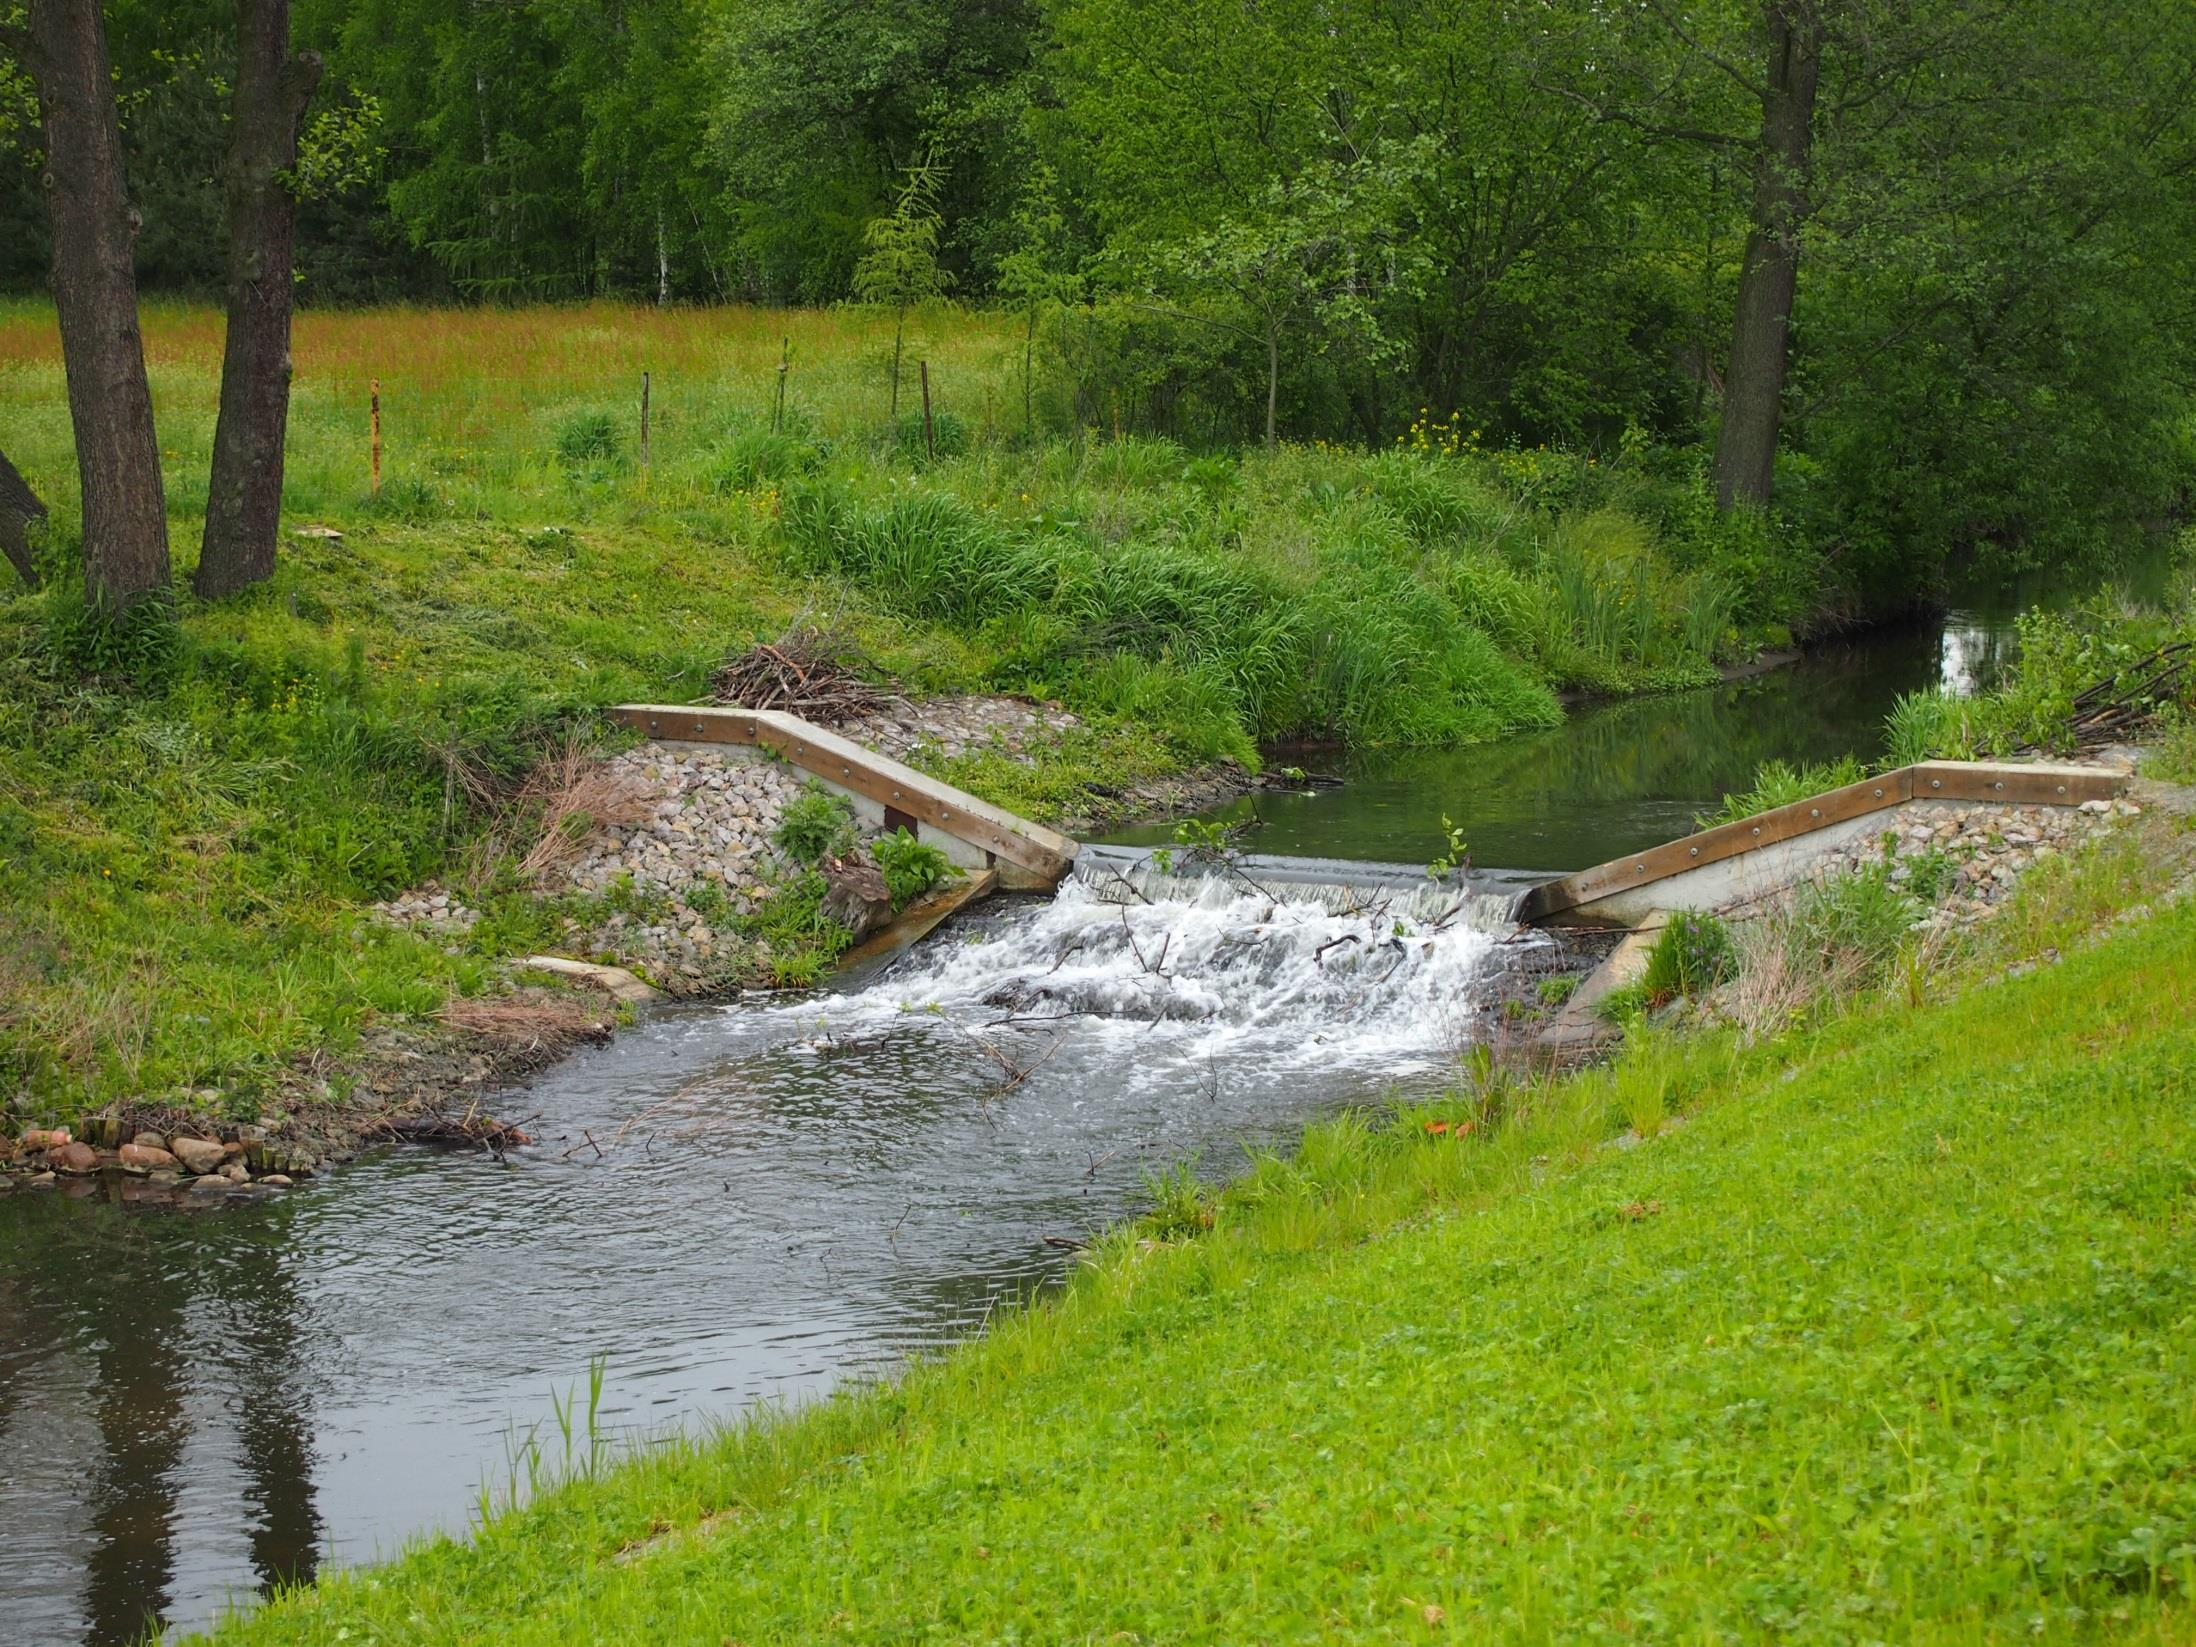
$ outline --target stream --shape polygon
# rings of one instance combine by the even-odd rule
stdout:
[[[1135,1208],[1151,1174],[1186,1158],[1212,1177],[1338,1106],[1427,1080],[1478,1033],[1512,876],[1488,874],[1461,908],[1419,872],[1453,818],[1482,866],[1563,872],[1680,832],[1762,761],[1876,753],[1882,715],[1901,690],[1986,679],[2005,640],[2002,619],[1956,613],[1944,623],[1815,653],[1786,670],[1718,688],[1590,709],[1555,731],[1470,750],[1368,757],[1346,763],[1344,789],[1257,797],[1259,874],[1153,877],[1129,854],[1098,854],[1052,897],[995,900],[883,970],[828,994],[659,1010],[608,1047],[580,1052],[501,1104],[543,1141],[510,1160],[389,1147],[279,1197],[205,1213],[139,1213],[91,1193],[0,1196],[0,1635],[25,1642],[129,1643],[154,1619],[189,1629],[276,1583],[395,1552],[430,1529],[463,1533],[484,1488],[504,1492],[530,1435],[558,1462],[551,1394],[586,1390],[591,1359],[606,1360],[601,1421],[629,1447],[770,1401],[797,1401],[950,1346],[1001,1304],[1058,1281],[1073,1242]]]

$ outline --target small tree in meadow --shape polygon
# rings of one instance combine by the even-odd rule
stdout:
[[[1274,184],[1239,211],[1222,217],[1209,229],[1161,249],[1155,261],[1159,280],[1186,295],[1219,301],[1225,309],[1204,311],[1203,318],[1260,345],[1265,355],[1264,439],[1269,450],[1276,444],[1281,367],[1293,334],[1317,332],[1329,340],[1350,335],[1379,352],[1392,346],[1381,330],[1374,302],[1375,290],[1416,279],[1416,260],[1390,243],[1389,222],[1409,165],[1365,165],[1308,169],[1294,179]],[[1228,309],[1244,318],[1225,319]]]
[[[942,222],[936,203],[944,174],[931,157],[908,167],[907,178],[891,213],[871,220],[864,229],[864,251],[854,270],[854,292],[862,302],[893,311],[895,329],[891,367],[890,415],[896,417],[909,309],[944,295],[952,277],[937,261]]]
[[[1078,300],[1084,284],[1081,277],[1067,268],[1067,223],[1056,195],[1056,177],[1049,166],[1037,166],[1029,189],[1013,218],[1018,237],[1014,249],[1000,260],[997,285],[1001,294],[1020,310],[1025,322],[1022,379],[1026,433],[1034,434],[1033,371],[1035,338],[1046,308]]]

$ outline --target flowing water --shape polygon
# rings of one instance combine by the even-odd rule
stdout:
[[[0,1638],[30,1642],[126,1642],[153,1616],[188,1627],[275,1581],[389,1552],[425,1529],[463,1530],[482,1484],[502,1487],[527,1434],[548,1434],[552,1393],[584,1386],[591,1357],[608,1357],[603,1418],[632,1443],[770,1398],[799,1399],[952,1343],[996,1305],[1058,1277],[1060,1249],[1136,1205],[1149,1173],[1191,1155],[1211,1174],[1339,1104],[1437,1076],[1451,1049],[1473,1037],[1503,933],[1501,876],[1471,900],[1433,890],[1418,871],[1261,861],[1249,876],[1150,878],[1125,854],[1098,854],[1054,898],[1001,901],[949,926],[884,972],[825,996],[660,1010],[610,1047],[581,1053],[505,1101],[545,1142],[507,1161],[388,1148],[277,1199],[203,1213],[141,1213],[90,1193],[0,1197]],[[1438,849],[1440,815],[1457,819],[1481,863],[1568,870],[1677,832],[1764,759],[1874,752],[1881,715],[1897,692],[1987,667],[1996,630],[1957,623],[1807,660],[1759,681],[1582,713],[1562,730],[1485,749],[1355,762],[1344,790],[1259,799],[1261,854],[1421,864]]]

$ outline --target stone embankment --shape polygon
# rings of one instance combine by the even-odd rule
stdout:
[[[27,1129],[11,1140],[0,1136],[0,1189],[12,1183],[31,1189],[54,1187],[64,1180],[120,1179],[128,1200],[172,1200],[201,1205],[217,1205],[232,1196],[273,1193],[292,1186],[291,1171],[308,1171],[317,1163],[261,1126],[238,1126],[230,1138],[212,1136],[208,1130],[129,1131],[115,1118],[94,1116],[75,1129]]]
[[[787,806],[805,786],[799,770],[746,750],[649,743],[608,760],[601,787],[620,798],[620,817],[596,825],[538,882],[544,895],[570,899],[559,948],[570,954],[631,968],[658,989],[675,996],[719,995],[769,977],[771,956],[759,943],[738,932],[740,919],[757,911],[787,867],[772,842]],[[993,750],[1018,758],[1034,756],[1082,723],[1058,706],[1015,697],[966,695],[915,701],[897,700],[843,724],[840,733],[898,760],[919,762]],[[374,907],[378,917],[455,946],[482,917],[459,890],[431,884]],[[1244,787],[1246,776],[1224,781],[1223,793]]]
[[[1820,874],[1848,873],[1882,864],[1890,883],[1917,897],[1929,909],[1922,922],[1924,930],[1947,930],[1971,925],[1987,916],[2010,894],[2026,870],[2143,813],[2137,800],[2091,800],[2078,806],[2010,806],[1986,803],[1916,802],[1901,810],[1883,833],[1856,843],[1823,865]]]

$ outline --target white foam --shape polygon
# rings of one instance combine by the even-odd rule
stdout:
[[[1094,1036],[1126,1080],[1209,1060],[1250,1058],[1261,1068],[1375,1068],[1398,1074],[1431,1066],[1456,1045],[1474,986],[1499,935],[1508,932],[1507,899],[1431,883],[1363,887],[1258,881],[1253,870],[1163,875],[1146,866],[1102,866],[1064,881],[1054,898],[989,927],[937,936],[866,988],[782,1008],[837,1035],[873,1033],[930,1014],[966,1027],[1059,1019],[1087,1045]]]

